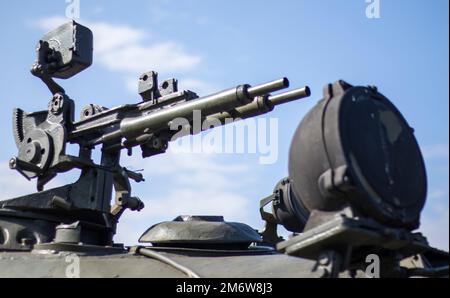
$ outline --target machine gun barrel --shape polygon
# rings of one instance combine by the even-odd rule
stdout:
[[[308,97],[311,95],[310,90],[308,86],[304,86],[306,87],[299,88],[285,92],[276,95],[270,96],[269,95],[268,101],[274,106],[286,103],[303,98]]]
[[[264,95],[276,91],[289,87],[289,81],[286,77],[276,80],[263,84],[248,88],[248,93],[251,98]]]
[[[143,116],[124,118],[120,123],[119,129],[107,134],[96,140],[94,144],[98,144],[117,140],[123,137],[128,140],[132,140],[137,138],[142,135],[156,132],[168,129],[172,120],[179,118],[183,118],[190,122],[193,120],[193,111],[197,110],[202,112],[202,117],[207,117],[211,115],[230,110],[249,104],[258,96],[288,87],[290,83],[286,77],[263,84],[254,86],[246,85],[241,85],[210,95],[151,112]]]
[[[225,124],[225,119],[244,119],[261,115],[265,114],[273,110],[275,106],[310,96],[310,90],[308,86],[304,86],[306,87],[299,88],[271,96],[259,96],[255,98],[252,102],[246,105],[224,112],[217,113],[206,118],[210,121],[215,121],[214,119],[218,120],[223,124]]]

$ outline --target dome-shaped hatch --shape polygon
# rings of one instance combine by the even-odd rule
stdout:
[[[226,222],[222,216],[178,216],[172,221],[163,222],[150,227],[139,239],[139,243],[150,243],[154,246],[161,247],[172,247],[214,249],[247,249],[252,242],[261,242],[261,237],[255,230],[246,224],[235,222]]]

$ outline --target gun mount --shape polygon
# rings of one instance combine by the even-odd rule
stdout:
[[[45,83],[53,95],[46,110],[30,113],[18,108],[13,111],[13,126],[15,143],[18,149],[18,155],[10,160],[10,168],[16,170],[27,179],[37,179],[37,193],[1,202],[0,214],[7,214],[28,227],[34,236],[23,245],[22,240],[10,244],[9,249],[29,249],[30,244],[38,244],[53,240],[76,244],[80,242],[91,245],[112,246],[117,222],[125,209],[140,210],[145,206],[139,198],[131,195],[130,178],[136,182],[144,181],[143,175],[120,166],[120,154],[124,148],[131,156],[133,147],[140,147],[143,159],[167,151],[169,142],[180,136],[180,128],[190,135],[209,128],[203,127],[196,132],[192,125],[174,126],[172,120],[182,118],[191,125],[195,111],[200,111],[202,119],[214,119],[217,115],[221,124],[226,124],[225,119],[230,117],[234,121],[237,115],[242,119],[270,112],[276,105],[309,96],[309,88],[305,87],[273,96],[270,93],[289,87],[288,78],[283,78],[259,85],[243,84],[202,98],[190,90],[179,91],[177,79],[169,79],[158,83],[158,73],[151,71],[140,75],[138,89],[143,101],[110,109],[96,104],[91,104],[83,108],[79,120],[75,120],[75,103],[52,78],[69,78],[92,64],[92,32],[87,28],[73,21],[45,35],[37,47],[38,56],[31,72]],[[75,168],[80,169],[81,173],[79,180],[71,184],[44,191],[44,186],[59,173],[70,171]],[[30,213],[46,221],[45,227],[38,231],[25,219]],[[74,156],[66,154],[66,143],[79,144],[79,156]],[[92,152],[96,146],[101,146],[101,161],[98,165],[92,161]],[[111,207],[110,201],[114,190],[116,199]]]

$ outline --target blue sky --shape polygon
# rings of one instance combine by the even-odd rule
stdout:
[[[180,213],[195,213],[224,214],[228,220],[246,221],[256,227],[261,227],[258,212],[259,200],[269,194],[277,180],[287,175],[287,154],[291,138],[300,119],[321,97],[323,84],[343,79],[355,85],[374,85],[397,105],[413,127],[426,159],[429,184],[428,201],[422,217],[422,227],[432,244],[448,249],[449,177],[448,131],[449,123],[449,81],[448,1],[400,0],[394,1],[380,0],[380,19],[367,19],[365,12],[367,5],[364,0],[222,1],[93,1],[81,0],[80,22],[93,28],[95,41],[94,66],[62,84],[79,109],[90,102],[109,107],[140,101],[136,89],[137,79],[143,71],[157,70],[162,78],[177,77],[182,88],[189,88],[201,95],[242,83],[255,84],[283,76],[289,77],[292,86],[310,85],[313,95],[308,99],[280,107],[266,117],[278,118],[279,133],[278,138],[279,159],[272,165],[259,165],[257,154],[195,154],[185,155],[167,154],[142,161],[137,158],[124,159],[123,164],[145,169],[146,184],[134,185],[134,193],[147,202],[146,210],[139,213],[126,212],[116,239],[129,243],[135,241],[141,232],[157,221],[168,220]],[[48,29],[65,21],[66,2],[61,0],[50,1],[13,1],[0,3],[0,62],[3,71],[0,75],[0,128],[3,144],[0,154],[0,187],[4,190],[6,198],[32,191],[34,185],[7,168],[7,160],[16,153],[11,130],[11,112],[14,107],[20,107],[28,111],[45,110],[50,94],[41,83],[28,72],[35,57],[34,47],[37,41]],[[75,177],[69,175],[58,178],[54,185],[69,181]]]

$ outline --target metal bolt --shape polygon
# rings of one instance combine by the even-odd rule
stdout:
[[[343,179],[343,180],[345,183],[349,183],[350,182],[350,178],[348,176],[344,176]]]
[[[371,91],[375,93],[379,92],[378,91],[377,87],[373,85],[367,87],[371,90],[369,91]]]
[[[55,94],[52,99],[50,105],[50,112],[55,115],[59,114],[62,110],[64,98],[63,97],[61,94]]]
[[[22,238],[21,241],[21,245],[24,246],[31,246],[33,243],[33,239],[29,238]]]
[[[321,256],[320,254],[318,261],[320,265],[325,266],[329,265],[331,260],[330,261],[330,256],[329,258],[328,254],[322,254]]]

